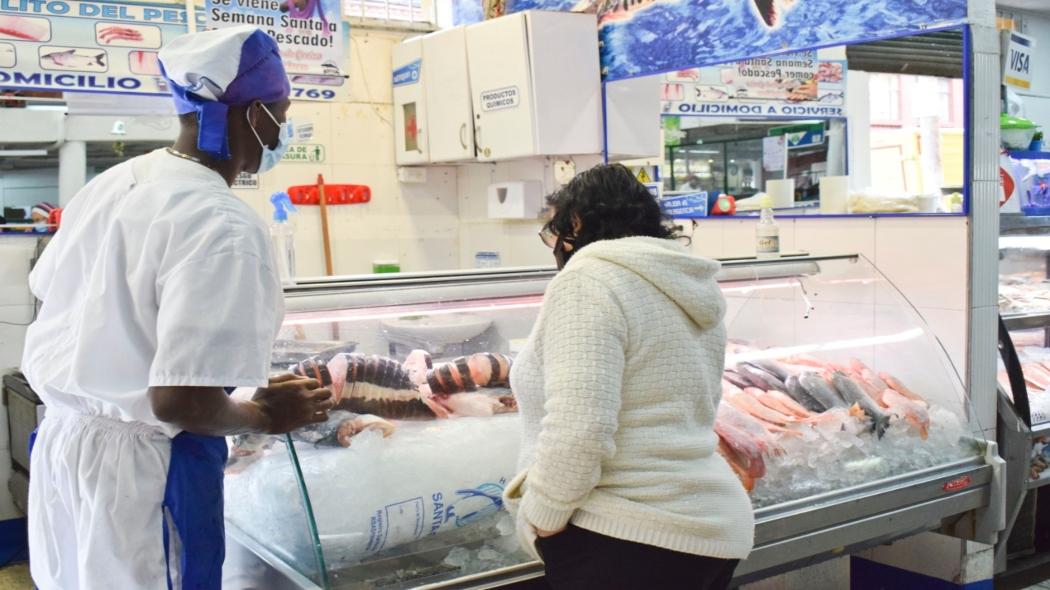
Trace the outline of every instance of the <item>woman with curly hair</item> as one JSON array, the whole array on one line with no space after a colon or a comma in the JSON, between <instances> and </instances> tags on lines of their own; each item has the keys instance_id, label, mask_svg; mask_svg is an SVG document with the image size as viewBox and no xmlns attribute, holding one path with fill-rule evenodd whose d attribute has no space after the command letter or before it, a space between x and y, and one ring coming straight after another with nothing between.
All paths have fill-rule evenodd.
<instances>
[{"instance_id":1,"label":"woman with curly hair","mask_svg":"<svg viewBox=\"0 0 1050 590\"><path fill-rule=\"evenodd\" d=\"M526 346L516 360L510 377L524 423L519 475L508 486L505 501L515 515L523 547L545 562L547 582L553 589L723 589L730 583L735 565L749 554L753 541L753 510L744 488L718 452L713 424L720 397L726 337L723 319L725 304L714 278L719 263L691 255L666 222L654 197L625 167L606 164L584 172L548 199L552 215L540 234L561 269L547 289L540 314Z\"/></svg>"}]
</instances>

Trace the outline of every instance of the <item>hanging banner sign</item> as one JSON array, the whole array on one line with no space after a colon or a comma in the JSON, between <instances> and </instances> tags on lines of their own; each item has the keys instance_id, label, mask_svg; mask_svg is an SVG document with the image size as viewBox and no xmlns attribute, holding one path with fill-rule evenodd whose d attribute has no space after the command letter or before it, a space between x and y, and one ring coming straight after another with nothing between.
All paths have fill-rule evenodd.
<instances>
[{"instance_id":1,"label":"hanging banner sign","mask_svg":"<svg viewBox=\"0 0 1050 590\"><path fill-rule=\"evenodd\" d=\"M505 0L506 13L535 9L598 13L601 60L605 80L611 80L650 75L817 47L848 44L920 33L929 29L964 25L967 17L967 0L880 0L874 1L822 0Z\"/></svg>"},{"instance_id":2,"label":"hanging banner sign","mask_svg":"<svg viewBox=\"0 0 1050 590\"><path fill-rule=\"evenodd\" d=\"M838 118L845 117L847 64L842 60L818 60L816 50L774 57L751 59L723 66L685 70L667 74L663 92L663 110L666 114L689 115L759 117L805 117Z\"/></svg>"},{"instance_id":3,"label":"hanging banner sign","mask_svg":"<svg viewBox=\"0 0 1050 590\"><path fill-rule=\"evenodd\" d=\"M167 85L160 73L157 53L164 44L187 31L186 10L172 5L161 6L66 0L0 0L0 88L58 91L76 91L152 95L168 95ZM203 25L203 15L198 14L198 23Z\"/></svg>"},{"instance_id":4,"label":"hanging banner sign","mask_svg":"<svg viewBox=\"0 0 1050 590\"><path fill-rule=\"evenodd\" d=\"M1032 78L1032 62L1036 40L1012 31L1002 31L1002 49L1001 54L1002 58L1003 84L1025 90L1030 90Z\"/></svg>"},{"instance_id":5,"label":"hanging banner sign","mask_svg":"<svg viewBox=\"0 0 1050 590\"><path fill-rule=\"evenodd\" d=\"M252 24L263 30L277 41L292 87L292 99L324 101L348 100L348 81L342 69L346 61L346 32L348 28L342 20L340 0L207 0L204 6L209 28L220 28Z\"/></svg>"}]
</instances>

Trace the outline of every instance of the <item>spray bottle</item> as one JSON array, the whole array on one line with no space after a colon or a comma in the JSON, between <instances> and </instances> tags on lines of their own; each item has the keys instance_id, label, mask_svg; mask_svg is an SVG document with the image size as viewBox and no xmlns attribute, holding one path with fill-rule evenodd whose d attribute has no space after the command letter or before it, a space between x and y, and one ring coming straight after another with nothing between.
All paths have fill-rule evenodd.
<instances>
[{"instance_id":1,"label":"spray bottle","mask_svg":"<svg viewBox=\"0 0 1050 590\"><path fill-rule=\"evenodd\" d=\"M780 254L779 227L775 221L772 208L773 204L772 198L768 195L763 194L760 198L759 203L761 208L759 221L756 227L756 257L759 259L778 258Z\"/></svg>"},{"instance_id":2,"label":"spray bottle","mask_svg":"<svg viewBox=\"0 0 1050 590\"><path fill-rule=\"evenodd\" d=\"M274 207L273 222L270 226L271 241L277 266L277 272L283 285L295 284L294 226L289 220L288 214L298 211L292 203L288 194L284 192L277 192L272 195L270 199Z\"/></svg>"}]
</instances>

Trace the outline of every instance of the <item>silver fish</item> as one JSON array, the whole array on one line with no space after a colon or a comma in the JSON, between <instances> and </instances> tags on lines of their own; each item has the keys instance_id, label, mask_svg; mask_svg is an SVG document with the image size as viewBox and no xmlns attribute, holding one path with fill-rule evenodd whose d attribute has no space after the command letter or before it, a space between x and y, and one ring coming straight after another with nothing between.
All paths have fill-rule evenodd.
<instances>
[{"instance_id":1,"label":"silver fish","mask_svg":"<svg viewBox=\"0 0 1050 590\"><path fill-rule=\"evenodd\" d=\"M723 378L731 384L742 389L753 386L752 384L737 372L730 369L726 369L723 374Z\"/></svg>"},{"instance_id":2,"label":"silver fish","mask_svg":"<svg viewBox=\"0 0 1050 590\"><path fill-rule=\"evenodd\" d=\"M784 383L775 376L754 365L746 363L739 363L736 368L737 372L753 385L765 391L774 390L782 391L786 393L787 389Z\"/></svg>"},{"instance_id":3,"label":"silver fish","mask_svg":"<svg viewBox=\"0 0 1050 590\"><path fill-rule=\"evenodd\" d=\"M786 383L786 381L792 374L780 363L771 359L763 359L761 360L750 361L750 363L775 376L781 381Z\"/></svg>"},{"instance_id":4,"label":"silver fish","mask_svg":"<svg viewBox=\"0 0 1050 590\"><path fill-rule=\"evenodd\" d=\"M803 373L799 378L799 383L806 392L826 409L841 408L849 407L839 394L827 382L824 378L815 373Z\"/></svg>"},{"instance_id":5,"label":"silver fish","mask_svg":"<svg viewBox=\"0 0 1050 590\"><path fill-rule=\"evenodd\" d=\"M78 54L76 49L70 49L65 51L49 53L41 57L42 59L50 61L55 65L65 68L94 70L92 69L104 69L106 66L105 61L106 53L104 52L89 56Z\"/></svg>"},{"instance_id":6,"label":"silver fish","mask_svg":"<svg viewBox=\"0 0 1050 590\"><path fill-rule=\"evenodd\" d=\"M880 439L889 425L889 415L882 411L874 401L863 390L859 385L854 382L846 375L840 372L835 372L832 377L832 381L836 389L849 404L856 404L873 420L872 428Z\"/></svg>"},{"instance_id":7,"label":"silver fish","mask_svg":"<svg viewBox=\"0 0 1050 590\"><path fill-rule=\"evenodd\" d=\"M788 395L797 402L807 409L814 412L821 413L827 409L802 387L799 377L794 375L789 375L785 383Z\"/></svg>"}]
</instances>

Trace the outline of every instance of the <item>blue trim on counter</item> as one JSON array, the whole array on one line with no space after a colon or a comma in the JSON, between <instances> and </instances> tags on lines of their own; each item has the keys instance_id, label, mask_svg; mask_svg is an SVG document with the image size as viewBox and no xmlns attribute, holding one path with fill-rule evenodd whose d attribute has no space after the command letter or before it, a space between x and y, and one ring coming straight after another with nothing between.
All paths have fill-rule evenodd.
<instances>
[{"instance_id":1,"label":"blue trim on counter","mask_svg":"<svg viewBox=\"0 0 1050 590\"><path fill-rule=\"evenodd\" d=\"M993 590L994 586L992 579L985 580L963 584L959 584L879 563L852 555L850 562L850 590L898 590L907 589L938 590Z\"/></svg>"},{"instance_id":2,"label":"blue trim on counter","mask_svg":"<svg viewBox=\"0 0 1050 590\"><path fill-rule=\"evenodd\" d=\"M1023 150L1008 150L1008 155L1012 158L1018 160L1050 160L1050 152L1042 152Z\"/></svg>"},{"instance_id":3,"label":"blue trim on counter","mask_svg":"<svg viewBox=\"0 0 1050 590\"><path fill-rule=\"evenodd\" d=\"M27 519L23 517L0 521L0 568L13 563L28 560Z\"/></svg>"}]
</instances>

